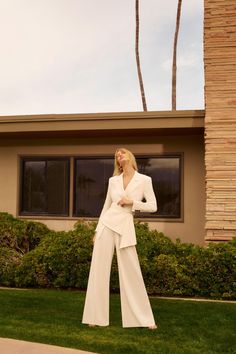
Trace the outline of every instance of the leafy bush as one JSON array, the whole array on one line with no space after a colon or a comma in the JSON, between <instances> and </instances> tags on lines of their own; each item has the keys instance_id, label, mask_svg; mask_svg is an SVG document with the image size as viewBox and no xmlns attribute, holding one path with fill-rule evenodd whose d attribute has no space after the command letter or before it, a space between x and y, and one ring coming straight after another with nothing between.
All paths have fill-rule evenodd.
<instances>
[{"instance_id":1,"label":"leafy bush","mask_svg":"<svg viewBox=\"0 0 236 354\"><path fill-rule=\"evenodd\" d=\"M136 223L137 245L137 249L145 283L148 293L153 295L157 294L161 295L190 296L236 299L236 239L226 243L211 243L206 247L202 247L188 243L181 243L179 239L174 243L162 233L149 230L148 225L141 223ZM116 260L114 260L112 270L111 288L114 292L119 290L118 275Z\"/></svg>"},{"instance_id":2,"label":"leafy bush","mask_svg":"<svg viewBox=\"0 0 236 354\"><path fill-rule=\"evenodd\" d=\"M234 240L227 243L210 243L208 247L203 248L195 247L195 254L194 252L187 257L186 262L188 266L188 273L192 280L195 281L196 286L195 293L200 296L207 296L217 298L236 298L236 244Z\"/></svg>"},{"instance_id":3,"label":"leafy bush","mask_svg":"<svg viewBox=\"0 0 236 354\"><path fill-rule=\"evenodd\" d=\"M7 213L0 212L0 284L6 286L15 286L15 275L19 266L21 265L23 259L23 255L25 255L36 247L40 242L43 237L51 231L46 226L41 223L18 219Z\"/></svg>"},{"instance_id":4,"label":"leafy bush","mask_svg":"<svg viewBox=\"0 0 236 354\"><path fill-rule=\"evenodd\" d=\"M92 237L94 233L95 223L77 222L73 230L66 232L57 232L51 231L43 224L19 220L6 213L0 213L0 284L23 287L53 287L86 289L91 260L92 248ZM135 225L137 236L137 249L144 279L149 294L208 297L215 298L236 299L236 239L226 243L211 243L206 247L202 247L177 241L173 242L162 233L149 229L147 224L137 223ZM116 257L114 257L111 276L111 290L115 292L119 291L119 281Z\"/></svg>"},{"instance_id":5,"label":"leafy bush","mask_svg":"<svg viewBox=\"0 0 236 354\"><path fill-rule=\"evenodd\" d=\"M168 239L163 235L158 235L156 231L148 231L149 237L155 239L155 255L148 258L148 262L142 255L144 245L139 244L138 249L140 248L140 262L142 266L145 281L149 294L176 295L193 296L219 298L227 298L236 299L236 239L230 242L218 243L211 243L206 247L202 247L192 244L182 243L178 240L174 243Z\"/></svg>"},{"instance_id":6,"label":"leafy bush","mask_svg":"<svg viewBox=\"0 0 236 354\"><path fill-rule=\"evenodd\" d=\"M19 253L24 254L35 248L43 237L50 232L46 225L42 224L42 223L23 220L18 219L7 213L0 213L0 247L6 247L14 250Z\"/></svg>"},{"instance_id":7,"label":"leafy bush","mask_svg":"<svg viewBox=\"0 0 236 354\"><path fill-rule=\"evenodd\" d=\"M10 249L6 247L1 247L0 245L0 284L6 286L14 286L15 284L15 273L18 265L19 266L21 262L21 256L14 250Z\"/></svg>"},{"instance_id":8,"label":"leafy bush","mask_svg":"<svg viewBox=\"0 0 236 354\"><path fill-rule=\"evenodd\" d=\"M85 224L78 222L73 231L65 232L52 232L43 238L38 247L23 257L22 263L18 268L16 275L16 285L21 286L47 287L76 288L85 289L86 287L90 266L92 249L92 236L94 232L94 225L89 224Z\"/></svg>"}]
</instances>

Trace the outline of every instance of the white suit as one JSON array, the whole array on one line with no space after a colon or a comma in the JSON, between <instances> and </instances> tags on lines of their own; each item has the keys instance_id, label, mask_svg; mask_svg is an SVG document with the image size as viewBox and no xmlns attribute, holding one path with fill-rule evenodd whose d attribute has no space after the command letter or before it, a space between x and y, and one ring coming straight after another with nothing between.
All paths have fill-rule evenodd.
<instances>
[{"instance_id":1,"label":"white suit","mask_svg":"<svg viewBox=\"0 0 236 354\"><path fill-rule=\"evenodd\" d=\"M106 199L98 223L97 227L87 291L83 316L83 323L105 326L109 325L109 286L111 265L115 246L117 255L119 274L122 316L123 327L146 327L153 326L155 323L143 280L136 251L136 237L133 219L133 213L136 209L142 212L155 212L157 208L155 195L153 190L151 177L135 172L125 190L123 186L123 174L111 177L109 181L108 189ZM121 207L117 204L123 197L133 200L133 205Z\"/></svg>"}]
</instances>

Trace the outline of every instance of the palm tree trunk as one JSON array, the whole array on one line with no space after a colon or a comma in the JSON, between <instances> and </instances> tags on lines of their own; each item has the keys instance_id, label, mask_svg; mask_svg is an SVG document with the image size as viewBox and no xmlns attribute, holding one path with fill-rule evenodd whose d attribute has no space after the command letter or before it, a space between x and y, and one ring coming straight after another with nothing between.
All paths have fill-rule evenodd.
<instances>
[{"instance_id":1,"label":"palm tree trunk","mask_svg":"<svg viewBox=\"0 0 236 354\"><path fill-rule=\"evenodd\" d=\"M139 54L139 0L136 0L136 7L135 5L136 13L136 31L135 50L137 67L138 75L139 82L142 100L143 108L144 111L147 111L147 108L145 94L142 76L141 69Z\"/></svg>"},{"instance_id":2,"label":"palm tree trunk","mask_svg":"<svg viewBox=\"0 0 236 354\"><path fill-rule=\"evenodd\" d=\"M177 66L176 62L177 50L177 45L179 29L181 12L182 0L178 0L178 4L176 20L176 24L174 40L173 54L172 73L172 110L176 110L176 78Z\"/></svg>"}]
</instances>

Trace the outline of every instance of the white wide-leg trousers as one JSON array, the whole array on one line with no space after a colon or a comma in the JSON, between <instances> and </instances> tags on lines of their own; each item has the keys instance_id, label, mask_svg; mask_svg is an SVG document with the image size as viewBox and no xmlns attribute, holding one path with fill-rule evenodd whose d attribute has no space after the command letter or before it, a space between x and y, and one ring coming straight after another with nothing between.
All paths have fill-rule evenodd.
<instances>
[{"instance_id":1,"label":"white wide-leg trousers","mask_svg":"<svg viewBox=\"0 0 236 354\"><path fill-rule=\"evenodd\" d=\"M115 246L117 256L119 275L121 302L122 322L123 327L147 327L155 325L155 322L143 279L135 246L119 249L120 237L117 233L105 227L99 239L95 239L88 284L84 309L82 323L103 326L109 326L109 302L111 265Z\"/></svg>"}]
</instances>

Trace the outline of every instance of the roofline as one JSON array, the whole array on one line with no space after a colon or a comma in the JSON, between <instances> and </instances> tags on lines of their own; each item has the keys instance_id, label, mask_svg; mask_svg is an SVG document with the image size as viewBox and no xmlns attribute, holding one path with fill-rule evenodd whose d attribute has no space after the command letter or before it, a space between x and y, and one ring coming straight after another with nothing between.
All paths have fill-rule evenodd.
<instances>
[{"instance_id":1,"label":"roofline","mask_svg":"<svg viewBox=\"0 0 236 354\"><path fill-rule=\"evenodd\" d=\"M77 134L84 134L85 132L92 134L101 132L105 133L123 131L133 131L147 133L151 131L160 131L173 129L182 130L199 128L204 129L205 110L180 110L178 111L161 111L139 112L92 113L80 114L52 114L32 115L0 116L0 133L1 137L26 133L38 133L47 134L73 132Z\"/></svg>"},{"instance_id":2,"label":"roofline","mask_svg":"<svg viewBox=\"0 0 236 354\"><path fill-rule=\"evenodd\" d=\"M162 118L205 118L205 110L177 110L175 111L165 111L129 112L116 112L94 113L83 113L61 114L47 114L25 115L14 115L0 116L0 123L32 122L63 121L87 121L96 120L94 121L111 119L114 120L139 119L147 118L151 119Z\"/></svg>"}]
</instances>

